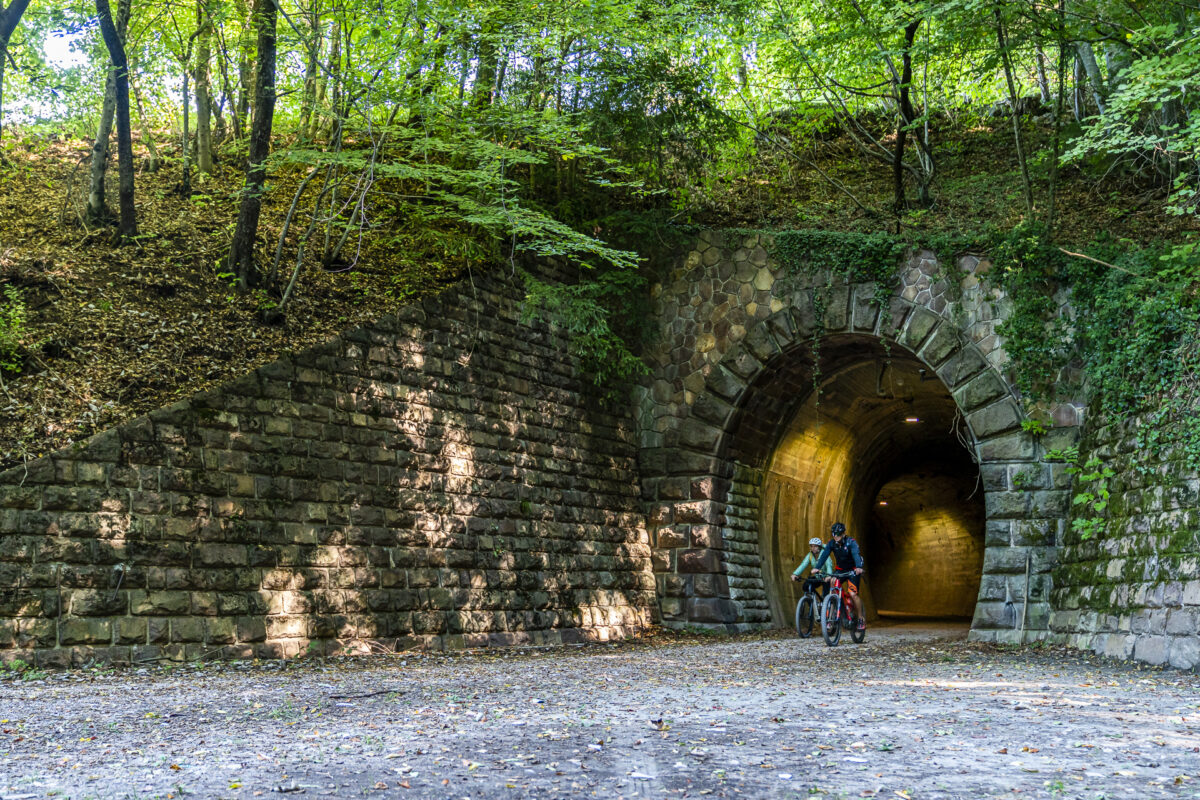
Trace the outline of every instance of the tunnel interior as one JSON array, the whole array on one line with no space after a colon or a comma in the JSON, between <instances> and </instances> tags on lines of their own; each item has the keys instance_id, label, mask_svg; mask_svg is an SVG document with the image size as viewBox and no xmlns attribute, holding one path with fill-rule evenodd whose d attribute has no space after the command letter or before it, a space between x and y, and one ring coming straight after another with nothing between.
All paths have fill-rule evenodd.
<instances>
[{"instance_id":1,"label":"tunnel interior","mask_svg":"<svg viewBox=\"0 0 1200 800\"><path fill-rule=\"evenodd\" d=\"M949 392L936 375L908 351L870 337L849 335L824 339L819 348L819 369L809 347L784 355L761 375L733 439L734 458L763 470L759 527L764 580L776 624L789 624L801 587L788 579L805 555L810 537L828 541L831 523L842 520L859 544L866 565L861 588L869 618L968 618L973 614L983 564L985 512L978 468L969 449L970 436Z\"/></svg>"}]
</instances>

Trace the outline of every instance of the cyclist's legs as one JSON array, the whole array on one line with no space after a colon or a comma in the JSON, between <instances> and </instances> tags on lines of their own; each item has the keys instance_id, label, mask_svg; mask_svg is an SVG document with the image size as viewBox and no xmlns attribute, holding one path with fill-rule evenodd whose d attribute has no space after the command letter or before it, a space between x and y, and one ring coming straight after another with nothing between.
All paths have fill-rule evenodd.
<instances>
[{"instance_id":1,"label":"cyclist's legs","mask_svg":"<svg viewBox=\"0 0 1200 800\"><path fill-rule=\"evenodd\" d=\"M858 590L861 576L855 576L848 580L843 584L846 588L852 601L855 613L855 617L856 621L864 620L864 614L862 600Z\"/></svg>"},{"instance_id":2,"label":"cyclist's legs","mask_svg":"<svg viewBox=\"0 0 1200 800\"><path fill-rule=\"evenodd\" d=\"M812 592L816 594L818 604L824 598L824 584L823 582L813 578L807 578L803 585L803 590L806 592Z\"/></svg>"}]
</instances>

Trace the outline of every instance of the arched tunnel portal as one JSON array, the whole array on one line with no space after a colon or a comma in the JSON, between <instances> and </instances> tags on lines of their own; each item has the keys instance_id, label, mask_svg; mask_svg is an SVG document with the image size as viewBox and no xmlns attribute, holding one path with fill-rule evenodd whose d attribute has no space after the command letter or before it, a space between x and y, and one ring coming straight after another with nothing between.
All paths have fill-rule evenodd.
<instances>
[{"instance_id":1,"label":"arched tunnel portal","mask_svg":"<svg viewBox=\"0 0 1200 800\"><path fill-rule=\"evenodd\" d=\"M1015 642L1048 634L1050 573L1069 498L1062 471L1041 461L1041 444L1022 428L1023 413L1005 378L953 321L896 297L882 314L873 284L851 285L818 304L807 291L750 329L707 370L673 436L661 446L643 446L641 465L662 621L669 626L700 625L736 630L787 623L798 587L787 579L813 536L826 540L831 522L843 520L860 544L866 561L865 598L871 615L972 618L972 638Z\"/></svg>"},{"instance_id":2,"label":"arched tunnel portal","mask_svg":"<svg viewBox=\"0 0 1200 800\"><path fill-rule=\"evenodd\" d=\"M741 463L762 464L759 535L764 587L774 622L788 621L801 588L788 577L807 551L810 538L828 539L830 521L843 520L861 548L866 568L861 587L869 616L971 618L977 597L983 563L985 510L978 466L974 463L971 436L952 396L940 379L910 352L864 335L830 337L821 343L819 372L808 349L795 351L763 378L730 442ZM766 413L779 422L769 433L756 423Z\"/></svg>"}]
</instances>

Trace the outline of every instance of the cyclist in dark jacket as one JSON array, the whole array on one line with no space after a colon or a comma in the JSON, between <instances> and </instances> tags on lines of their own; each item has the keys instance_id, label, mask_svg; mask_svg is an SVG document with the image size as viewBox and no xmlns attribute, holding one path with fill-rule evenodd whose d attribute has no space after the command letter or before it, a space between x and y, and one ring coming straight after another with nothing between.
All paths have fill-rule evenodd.
<instances>
[{"instance_id":1,"label":"cyclist in dark jacket","mask_svg":"<svg viewBox=\"0 0 1200 800\"><path fill-rule=\"evenodd\" d=\"M861 598L858 593L860 578L863 571L863 561L856 540L846 536L846 526L840 522L835 522L831 528L832 539L826 543L816 564L816 571L822 571L827 560L831 554L842 571L853 571L854 575L844 584L854 604L858 630L865 630L865 619Z\"/></svg>"}]
</instances>

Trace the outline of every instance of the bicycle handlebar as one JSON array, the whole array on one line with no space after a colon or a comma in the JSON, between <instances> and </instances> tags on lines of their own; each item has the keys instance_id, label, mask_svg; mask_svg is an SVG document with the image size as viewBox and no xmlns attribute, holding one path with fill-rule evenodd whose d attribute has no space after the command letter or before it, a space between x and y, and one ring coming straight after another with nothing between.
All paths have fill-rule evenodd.
<instances>
[{"instance_id":1,"label":"bicycle handlebar","mask_svg":"<svg viewBox=\"0 0 1200 800\"><path fill-rule=\"evenodd\" d=\"M842 571L831 573L817 573L826 577L843 578L854 577L856 574L854 570Z\"/></svg>"}]
</instances>

